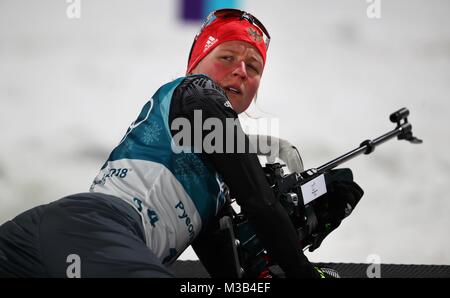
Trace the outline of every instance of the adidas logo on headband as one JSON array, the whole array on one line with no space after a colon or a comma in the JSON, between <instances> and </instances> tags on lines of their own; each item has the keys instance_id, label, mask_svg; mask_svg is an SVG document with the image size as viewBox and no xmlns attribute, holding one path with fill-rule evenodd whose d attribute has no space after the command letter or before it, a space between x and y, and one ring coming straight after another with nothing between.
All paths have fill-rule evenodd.
<instances>
[{"instance_id":1,"label":"adidas logo on headband","mask_svg":"<svg viewBox=\"0 0 450 298\"><path fill-rule=\"evenodd\" d=\"M218 41L219 40L213 37L214 36L209 36L207 41L206 42L204 47L203 52L207 51L208 49Z\"/></svg>"}]
</instances>

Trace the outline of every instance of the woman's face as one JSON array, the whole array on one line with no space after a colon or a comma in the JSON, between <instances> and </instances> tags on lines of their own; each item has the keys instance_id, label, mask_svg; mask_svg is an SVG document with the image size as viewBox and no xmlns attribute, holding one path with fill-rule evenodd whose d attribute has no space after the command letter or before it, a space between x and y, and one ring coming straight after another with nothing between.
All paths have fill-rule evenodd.
<instances>
[{"instance_id":1,"label":"woman's face","mask_svg":"<svg viewBox=\"0 0 450 298\"><path fill-rule=\"evenodd\" d=\"M262 57L256 49L251 45L242 41L228 41L219 45L200 61L200 63L193 69L192 74L206 74L224 89L233 108L238 114L246 110L255 96L258 89L264 66Z\"/></svg>"}]
</instances>

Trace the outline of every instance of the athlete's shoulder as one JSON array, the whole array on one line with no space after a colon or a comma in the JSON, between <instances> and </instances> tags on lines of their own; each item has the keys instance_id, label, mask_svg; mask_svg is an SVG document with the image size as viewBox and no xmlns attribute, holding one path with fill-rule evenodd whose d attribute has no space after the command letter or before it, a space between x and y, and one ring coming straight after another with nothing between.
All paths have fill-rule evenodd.
<instances>
[{"instance_id":1,"label":"athlete's shoulder","mask_svg":"<svg viewBox=\"0 0 450 298\"><path fill-rule=\"evenodd\" d=\"M175 90L174 95L175 97L184 101L187 103L197 102L209 105L219 105L228 110L234 112L226 94L224 90L210 78L206 75L200 74L191 75L184 78Z\"/></svg>"},{"instance_id":2,"label":"athlete's shoulder","mask_svg":"<svg viewBox=\"0 0 450 298\"><path fill-rule=\"evenodd\" d=\"M210 94L214 96L224 97L226 98L227 96L223 89L218 85L209 77L203 74L197 74L195 75L186 76L182 81L179 86L179 88L183 89L189 93L196 93L200 95L208 95Z\"/></svg>"}]
</instances>

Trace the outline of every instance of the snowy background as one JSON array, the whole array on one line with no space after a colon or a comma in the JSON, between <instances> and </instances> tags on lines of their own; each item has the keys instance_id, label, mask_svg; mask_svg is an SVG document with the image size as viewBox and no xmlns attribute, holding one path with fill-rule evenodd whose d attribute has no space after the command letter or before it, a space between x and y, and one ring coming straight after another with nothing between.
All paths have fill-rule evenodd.
<instances>
[{"instance_id":1,"label":"snowy background","mask_svg":"<svg viewBox=\"0 0 450 298\"><path fill-rule=\"evenodd\" d=\"M272 36L266 67L255 110L267 113L279 120L280 136L299 146L306 168L318 166L357 146L364 139L376 137L395 127L388 119L390 113L404 106L410 109L415 134L424 140L423 145L411 145L406 142L391 141L380 147L371 155L357 158L346 164L353 169L356 180L365 190L365 196L353 214L309 258L314 261L331 262L366 262L371 254L377 254L383 263L450 264L450 206L449 195L450 171L449 136L450 116L450 1L382 0L380 19L369 19L366 12L369 5L365 0L341 0L277 1L245 0L242 7L253 13L266 25ZM112 148L119 142L127 128L159 86L184 74L189 49L199 24L178 21L178 1L110 0L81 0L81 19L69 19L66 14L68 4L63 0L0 0L0 224L31 207L74 193L86 191ZM196 259L195 254L189 248L180 259Z\"/></svg>"}]
</instances>

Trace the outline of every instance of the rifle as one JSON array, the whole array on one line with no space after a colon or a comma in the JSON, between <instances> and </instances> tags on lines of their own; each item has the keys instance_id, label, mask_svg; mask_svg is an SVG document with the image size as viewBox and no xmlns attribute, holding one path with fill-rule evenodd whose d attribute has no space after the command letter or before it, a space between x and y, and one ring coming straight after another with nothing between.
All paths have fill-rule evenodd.
<instances>
[{"instance_id":1,"label":"rifle","mask_svg":"<svg viewBox=\"0 0 450 298\"><path fill-rule=\"evenodd\" d=\"M372 140L365 140L356 148L318 167L303 171L303 164L296 148L290 145L292 151L288 158L294 161L296 170L290 174L285 174L283 169L286 165L278 163L268 163L263 167L268 181L275 195L287 212L296 230L304 250L309 248L310 252L316 250L328 234L319 236L317 215L320 210L316 206L319 198L327 193L327 188L333 181L333 176L326 175L329 171L361 154L371 154L376 147L395 137L399 140L406 140L413 144L419 144L423 142L412 134L412 126L408 121L409 112L408 108L402 108L390 115L389 120L397 125L394 129ZM229 200L225 214L220 220L220 231L232 252L233 268L231 268L234 275L239 278L272 277L283 274L271 263L270 258L255 233L244 214L235 212ZM350 169L341 173L347 179L353 180ZM292 155L297 158L292 159Z\"/></svg>"}]
</instances>

